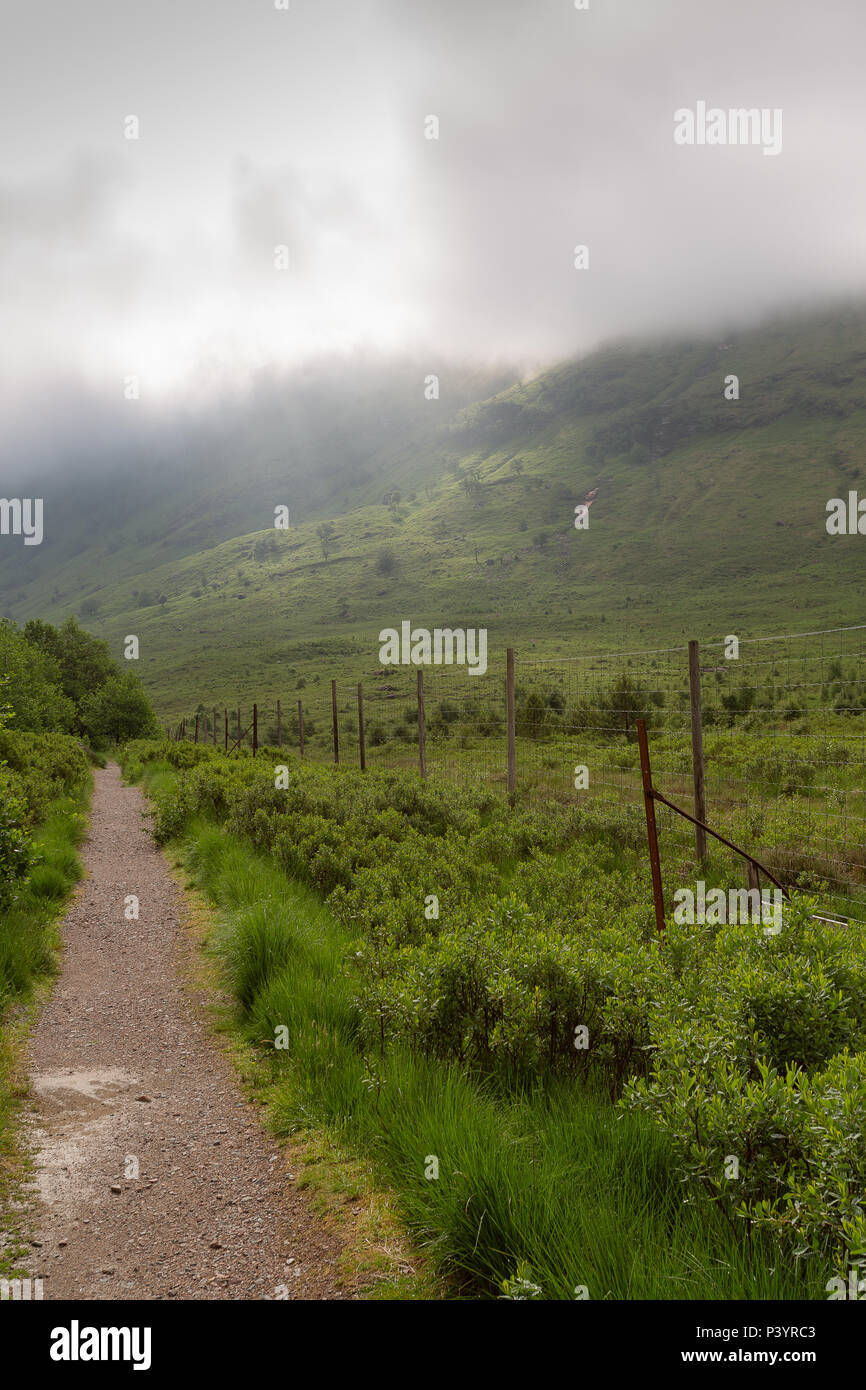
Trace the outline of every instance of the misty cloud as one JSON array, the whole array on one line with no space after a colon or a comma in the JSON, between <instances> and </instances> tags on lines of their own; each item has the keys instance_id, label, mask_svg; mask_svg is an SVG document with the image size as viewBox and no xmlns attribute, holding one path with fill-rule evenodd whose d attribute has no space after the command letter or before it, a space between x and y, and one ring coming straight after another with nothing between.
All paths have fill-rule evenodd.
<instances>
[{"instance_id":1,"label":"misty cloud","mask_svg":"<svg viewBox=\"0 0 866 1390\"><path fill-rule=\"evenodd\" d=\"M782 0L738 0L712 9L683 0L593 0L587 12L565 0L445 0L432 6L387 0L294 0L289 12L199 0L182 7L156 0L143 12L90 0L72 11L19 10L10 26L0 123L19 132L0 157L0 231L10 332L5 337L3 374L9 393L76 371L109 400L130 371L151 397L292 365L323 353L362 350L506 358L530 368L615 336L724 327L784 306L862 292L866 285L860 140L866 109L860 66L866 15L850 0L794 9ZM677 146L674 112L698 104L783 110L785 146L773 160L756 148ZM123 121L132 112L141 119L141 139L124 141ZM274 246L289 246L289 271L274 270ZM590 270L574 270L575 245L590 249ZM424 138L429 115L439 118L439 140Z\"/></svg>"}]
</instances>

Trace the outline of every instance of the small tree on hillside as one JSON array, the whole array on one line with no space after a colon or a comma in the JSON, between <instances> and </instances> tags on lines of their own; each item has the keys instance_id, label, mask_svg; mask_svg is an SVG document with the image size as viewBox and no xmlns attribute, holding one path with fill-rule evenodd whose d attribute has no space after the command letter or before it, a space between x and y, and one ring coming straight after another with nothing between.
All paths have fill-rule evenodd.
<instances>
[{"instance_id":1,"label":"small tree on hillside","mask_svg":"<svg viewBox=\"0 0 866 1390\"><path fill-rule=\"evenodd\" d=\"M376 573L382 576L389 576L394 574L398 568L396 555L390 546L382 546L377 554L375 565Z\"/></svg>"},{"instance_id":2,"label":"small tree on hillside","mask_svg":"<svg viewBox=\"0 0 866 1390\"><path fill-rule=\"evenodd\" d=\"M624 673L619 676L611 688L600 697L599 704L602 726L617 729L626 735L626 739L633 739L637 737L636 722L639 718L643 718L649 726L653 721L652 700L647 688Z\"/></svg>"},{"instance_id":3,"label":"small tree on hillside","mask_svg":"<svg viewBox=\"0 0 866 1390\"><path fill-rule=\"evenodd\" d=\"M110 738L116 742L157 733L158 727L150 702L135 673L129 671L110 677L100 688L85 700L80 714L87 734L94 740Z\"/></svg>"},{"instance_id":4,"label":"small tree on hillside","mask_svg":"<svg viewBox=\"0 0 866 1390\"><path fill-rule=\"evenodd\" d=\"M329 522L322 522L316 529L316 534L320 542L323 558L327 559L335 532L335 528L333 524Z\"/></svg>"}]
</instances>

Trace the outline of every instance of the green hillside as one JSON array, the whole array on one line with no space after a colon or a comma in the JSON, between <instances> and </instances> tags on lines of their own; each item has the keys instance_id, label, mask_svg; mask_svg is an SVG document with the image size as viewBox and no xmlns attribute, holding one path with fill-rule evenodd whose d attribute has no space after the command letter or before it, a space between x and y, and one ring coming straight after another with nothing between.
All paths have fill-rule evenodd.
<instances>
[{"instance_id":1,"label":"green hillside","mask_svg":"<svg viewBox=\"0 0 866 1390\"><path fill-rule=\"evenodd\" d=\"M441 367L442 399L423 400L423 373L379 381L378 394L320 395L314 412L292 405L292 446L273 451L287 417L270 396L273 418L238 416L211 460L199 439L194 467L163 457L156 468L75 487L45 503L64 508L64 536L28 550L6 537L0 551L2 611L20 621L36 614L56 621L73 612L118 650L129 632L141 638L141 675L166 721L200 700L209 705L288 696L298 677L360 676L378 667L378 631L407 619L424 626L485 626L494 667L505 645L555 655L689 636L752 635L854 623L863 620L863 538L825 533L826 502L859 487L866 496L866 310L861 307L784 321L720 340L613 346L476 401L464 372L456 398ZM269 522L279 501L292 509L291 529L278 533ZM574 529L574 509L593 491L588 529ZM740 400L724 399L725 376L739 376ZM324 548L317 529L325 518L334 529ZM93 527L96 505L113 523Z\"/></svg>"}]
</instances>

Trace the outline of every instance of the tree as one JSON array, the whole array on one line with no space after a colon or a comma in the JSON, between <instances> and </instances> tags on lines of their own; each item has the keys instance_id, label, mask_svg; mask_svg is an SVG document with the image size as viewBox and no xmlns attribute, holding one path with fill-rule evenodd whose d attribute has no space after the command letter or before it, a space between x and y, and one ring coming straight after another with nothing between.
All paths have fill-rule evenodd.
<instances>
[{"instance_id":1,"label":"tree","mask_svg":"<svg viewBox=\"0 0 866 1390\"><path fill-rule=\"evenodd\" d=\"M651 698L646 687L626 674L621 674L609 690L599 697L600 727L619 729L630 740L636 737L636 720L643 717L648 726L654 721L650 708Z\"/></svg>"},{"instance_id":2,"label":"tree","mask_svg":"<svg viewBox=\"0 0 866 1390\"><path fill-rule=\"evenodd\" d=\"M743 684L738 692L730 692L721 696L721 702L728 714L728 723L732 728L736 716L745 716L751 709L755 700L756 691L754 687Z\"/></svg>"},{"instance_id":3,"label":"tree","mask_svg":"<svg viewBox=\"0 0 866 1390\"><path fill-rule=\"evenodd\" d=\"M397 569L397 558L393 550L388 546L382 546L377 554L375 565L376 573L384 577L393 575Z\"/></svg>"},{"instance_id":4,"label":"tree","mask_svg":"<svg viewBox=\"0 0 866 1390\"><path fill-rule=\"evenodd\" d=\"M59 629L41 620L31 620L24 626L23 635L29 644L47 654L58 663L63 694L77 706L90 694L97 690L116 669L107 643L82 629L74 617L70 617Z\"/></svg>"},{"instance_id":5,"label":"tree","mask_svg":"<svg viewBox=\"0 0 866 1390\"><path fill-rule=\"evenodd\" d=\"M330 548L330 543L335 535L335 528L332 522L322 522L316 529L316 534L320 542L323 558L327 559Z\"/></svg>"},{"instance_id":6,"label":"tree","mask_svg":"<svg viewBox=\"0 0 866 1390\"><path fill-rule=\"evenodd\" d=\"M522 701L518 705L515 716L515 727L518 734L531 738L542 738L548 730L550 723L546 704L543 696L534 690Z\"/></svg>"},{"instance_id":7,"label":"tree","mask_svg":"<svg viewBox=\"0 0 866 1390\"><path fill-rule=\"evenodd\" d=\"M81 717L85 730L92 739L111 738L117 741L158 733L157 722L149 700L133 670L111 676L100 689L86 698L81 711Z\"/></svg>"},{"instance_id":8,"label":"tree","mask_svg":"<svg viewBox=\"0 0 866 1390\"><path fill-rule=\"evenodd\" d=\"M4 700L10 711L12 727L18 731L54 731L67 732L73 728L76 710L73 703L62 691L60 665L54 656L31 645L14 622L5 619L0 622L0 669L4 676Z\"/></svg>"}]
</instances>

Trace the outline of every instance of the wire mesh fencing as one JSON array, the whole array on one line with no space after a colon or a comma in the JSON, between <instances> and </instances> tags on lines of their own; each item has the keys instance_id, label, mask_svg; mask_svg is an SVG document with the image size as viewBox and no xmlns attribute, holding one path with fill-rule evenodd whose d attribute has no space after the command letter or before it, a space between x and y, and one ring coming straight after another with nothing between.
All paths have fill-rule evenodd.
<instances>
[{"instance_id":1,"label":"wire mesh fencing","mask_svg":"<svg viewBox=\"0 0 866 1390\"><path fill-rule=\"evenodd\" d=\"M229 748L280 744L291 756L449 779L462 785L493 787L521 802L554 801L593 807L639 839L645 825L636 721L646 721L654 784L668 798L753 855L786 884L816 894L829 913L866 923L866 625L756 639L727 639L647 650L573 655L570 659L519 656L491 663L483 675L464 665L391 665L368 673L361 683L319 677L273 710L199 712L199 737ZM706 836L706 858L696 829L661 802L655 806L669 889L673 873L682 881L702 862L742 874L736 854ZM228 736L219 722L221 713L228 718ZM188 720L182 736L195 737Z\"/></svg>"},{"instance_id":2,"label":"wire mesh fencing","mask_svg":"<svg viewBox=\"0 0 866 1390\"><path fill-rule=\"evenodd\" d=\"M784 883L816 894L831 913L866 922L866 626L747 640L735 637L696 646L696 679L690 678L689 646L520 663L516 704L518 782L548 796L593 798L616 807L639 824L643 798L636 729L637 718L647 721L654 784L669 798L763 861ZM690 841L697 855L696 833L669 808L657 802L660 842L678 850L680 866ZM707 857L735 871L738 856L716 842L708 843ZM695 786L699 771L703 792L699 799Z\"/></svg>"}]
</instances>

